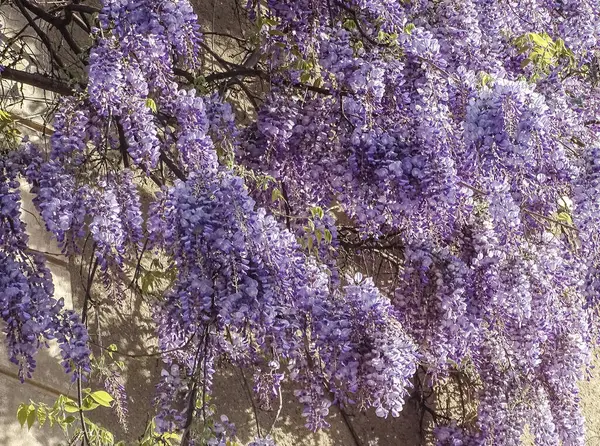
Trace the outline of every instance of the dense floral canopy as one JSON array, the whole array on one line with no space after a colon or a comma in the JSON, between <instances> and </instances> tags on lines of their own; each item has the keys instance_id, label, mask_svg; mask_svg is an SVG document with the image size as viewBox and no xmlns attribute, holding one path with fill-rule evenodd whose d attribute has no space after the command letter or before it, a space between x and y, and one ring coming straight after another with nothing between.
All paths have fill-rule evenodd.
<instances>
[{"instance_id":1,"label":"dense floral canopy","mask_svg":"<svg viewBox=\"0 0 600 446\"><path fill-rule=\"evenodd\" d=\"M29 183L44 223L69 256L83 255L83 242L94 244L91 278L125 291L144 254L164 258L173 281L153 307L165 367L157 391L158 429L181 432L185 445L194 442L194 426L210 415L206 401L223 359L252 372L256 398L268 407L277 397L281 383L292 382L309 429L326 428L330 405L374 410L381 417L398 416L415 385L415 377L441 393L449 378L462 373L473 381L475 420L449 413L434 419L434 435L440 445L518 445L526 424L538 445L584 445L584 427L577 386L584 374L597 334L597 307L600 296L600 198L599 93L600 7L595 0L268 0L265 6L249 0L246 8L257 29L256 65L235 67L239 76L257 76L269 81L254 117L241 122L223 94L195 91L207 51L195 12L186 0L105 0L90 34L89 78L59 102L49 154L27 142L0 159L0 308L11 356L25 377L35 369L35 350L51 338L59 340L67 372L84 375L90 370L86 313L62 310L43 259L28 252L26 230L20 218L19 180ZM155 187L148 210L142 205L142 184ZM225 444L227 429L217 428L211 444Z\"/></svg>"}]
</instances>

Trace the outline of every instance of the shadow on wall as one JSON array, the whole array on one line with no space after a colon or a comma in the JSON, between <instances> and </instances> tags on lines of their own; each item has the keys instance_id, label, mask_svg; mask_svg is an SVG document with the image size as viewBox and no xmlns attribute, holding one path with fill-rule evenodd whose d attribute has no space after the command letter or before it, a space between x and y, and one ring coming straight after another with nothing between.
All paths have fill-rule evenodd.
<instances>
[{"instance_id":1,"label":"shadow on wall","mask_svg":"<svg viewBox=\"0 0 600 446\"><path fill-rule=\"evenodd\" d=\"M420 419L416 408L409 401L400 418L379 419L372 410L367 414L360 413L347 418L360 442L354 440L351 430L342 417L339 409L332 407L331 426L328 430L312 433L305 428L301 405L297 401L291 389L287 387L283 394L284 402L282 411L271 433L279 446L353 446L388 446L397 445L416 446L421 444L420 431ZM94 419L105 426L110 426L117 439L125 440L127 444L135 444L148 421L155 413L152 402L162 366L159 357L146 358L123 358L126 365L125 377L129 411L128 419L129 431L124 430L113 412L106 410L94 412ZM103 346L116 343L120 352L135 355L143 355L155 350L154 330L148 306L139 298L133 298L119 305L104 309L101 320L95 322L95 315L90 318L90 326L99 323ZM240 370L222 363L215 378L212 400L216 407L216 419L225 414L235 425L239 439L245 443L254 438L257 431L253 405L249 392L253 385L249 372L243 376ZM268 412L257 409L258 420L263 436L269 431L274 421L276 409Z\"/></svg>"},{"instance_id":2,"label":"shadow on wall","mask_svg":"<svg viewBox=\"0 0 600 446\"><path fill-rule=\"evenodd\" d=\"M419 429L419 418L417 412L409 401L400 417L396 419L390 417L386 419L378 418L373 411L346 416L346 421L337 407L332 406L328 422L332 425L328 429L313 433L306 429L301 406L294 395L291 385L284 389L282 411L272 431L272 435L279 446L354 446L416 446L421 444ZM246 389L244 377L238 370L228 370L228 374L215 380L215 401L217 406L238 427L238 435L242 441L250 441L256 433L256 424L251 400ZM273 410L268 412L257 409L259 424L263 435L268 432L273 424L277 410L276 406Z\"/></svg>"},{"instance_id":3,"label":"shadow on wall","mask_svg":"<svg viewBox=\"0 0 600 446\"><path fill-rule=\"evenodd\" d=\"M29 430L25 427L21 428L16 416L19 405L30 401L43 403L52 406L59 393L55 388L60 388L68 395L74 396L73 389L68 387L69 381L55 357L51 356L48 350L42 350L37 354L38 367L32 379L22 384L16 374L17 369L13 364L7 365L7 356L5 351L0 352L1 357L0 366L0 446L54 446L66 443L65 437L59 428L50 428L47 423L42 429L37 423Z\"/></svg>"},{"instance_id":4,"label":"shadow on wall","mask_svg":"<svg viewBox=\"0 0 600 446\"><path fill-rule=\"evenodd\" d=\"M190 0L198 16L202 31L206 33L205 41L209 45L213 39L217 45L224 45L222 34L227 34L239 38L246 38L249 33L251 25L247 19L244 12L246 0ZM213 32L219 33L219 35L209 34Z\"/></svg>"}]
</instances>

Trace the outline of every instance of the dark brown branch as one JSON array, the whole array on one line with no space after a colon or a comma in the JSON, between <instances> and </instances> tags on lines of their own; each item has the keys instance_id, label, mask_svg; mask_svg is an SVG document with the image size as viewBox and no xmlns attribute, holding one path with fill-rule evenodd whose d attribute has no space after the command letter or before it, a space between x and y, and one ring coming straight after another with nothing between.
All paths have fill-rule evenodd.
<instances>
[{"instance_id":1,"label":"dark brown branch","mask_svg":"<svg viewBox=\"0 0 600 446\"><path fill-rule=\"evenodd\" d=\"M205 31L201 34L205 35L214 35L218 36L225 37L238 41L240 43L247 43L247 39L242 38L234 36L230 34L219 32L209 32Z\"/></svg>"},{"instance_id":2,"label":"dark brown branch","mask_svg":"<svg viewBox=\"0 0 600 446\"><path fill-rule=\"evenodd\" d=\"M288 195L286 186L284 182L282 182L281 186L283 198L284 198L284 203L286 211L287 216L289 217L286 217L286 226L289 232L291 229L291 224L289 216L293 213L292 212L291 206L289 202L289 197Z\"/></svg>"},{"instance_id":3,"label":"dark brown branch","mask_svg":"<svg viewBox=\"0 0 600 446\"><path fill-rule=\"evenodd\" d=\"M82 380L81 375L82 371L80 366L78 373L77 382L77 396L79 411L79 415L84 439L87 446L91 446L92 444L90 441L89 435L85 421L85 418L83 413L82 400Z\"/></svg>"},{"instance_id":4,"label":"dark brown branch","mask_svg":"<svg viewBox=\"0 0 600 446\"><path fill-rule=\"evenodd\" d=\"M119 148L121 152L123 164L127 170L130 166L128 154L128 145L126 137L122 126L119 120L117 120L117 126L119 138Z\"/></svg>"},{"instance_id":5,"label":"dark brown branch","mask_svg":"<svg viewBox=\"0 0 600 446\"><path fill-rule=\"evenodd\" d=\"M91 34L92 30L92 28L90 24L85 15L81 14L82 15L73 14L73 20L80 28L86 32Z\"/></svg>"},{"instance_id":6,"label":"dark brown branch","mask_svg":"<svg viewBox=\"0 0 600 446\"><path fill-rule=\"evenodd\" d=\"M140 272L142 259L145 252L146 251L149 240L149 238L146 238L138 259L136 263L136 265L134 273L131 281L128 287L129 288L131 288L136 282Z\"/></svg>"},{"instance_id":7,"label":"dark brown branch","mask_svg":"<svg viewBox=\"0 0 600 446\"><path fill-rule=\"evenodd\" d=\"M30 25L26 23L19 31L4 42L4 47L5 47L0 54L0 60L6 60L5 55L12 49L12 45L19 40L19 39L28 29Z\"/></svg>"},{"instance_id":8,"label":"dark brown branch","mask_svg":"<svg viewBox=\"0 0 600 446\"><path fill-rule=\"evenodd\" d=\"M229 69L235 66L242 67L234 63L228 61L222 58L207 45L203 43L200 43L201 47L206 51L223 67L227 69Z\"/></svg>"},{"instance_id":9,"label":"dark brown branch","mask_svg":"<svg viewBox=\"0 0 600 446\"><path fill-rule=\"evenodd\" d=\"M67 14L67 18L63 19L53 15L47 11L31 3L27 0L15 0L21 2L25 7L36 15L56 28L61 34L71 49L75 54L79 54L83 51L75 41L71 34L67 29L66 25L70 22L70 18Z\"/></svg>"},{"instance_id":10,"label":"dark brown branch","mask_svg":"<svg viewBox=\"0 0 600 446\"><path fill-rule=\"evenodd\" d=\"M240 68L222 72L217 72L207 75L204 79L209 82L240 76L248 76L263 77L267 77L267 74L263 71L251 68Z\"/></svg>"},{"instance_id":11,"label":"dark brown branch","mask_svg":"<svg viewBox=\"0 0 600 446\"><path fill-rule=\"evenodd\" d=\"M101 9L92 6L79 4L77 3L71 3L69 4L64 6L64 10L68 10L77 12L90 14L99 13L101 12Z\"/></svg>"},{"instance_id":12,"label":"dark brown branch","mask_svg":"<svg viewBox=\"0 0 600 446\"><path fill-rule=\"evenodd\" d=\"M35 73L31 73L6 67L0 72L0 78L17 82L19 82L63 95L71 95L73 92L73 88L66 82L40 74Z\"/></svg>"},{"instance_id":13,"label":"dark brown branch","mask_svg":"<svg viewBox=\"0 0 600 446\"><path fill-rule=\"evenodd\" d=\"M253 95L243 81L239 79L234 78L229 82L232 84L238 85L241 90L243 91L247 98L250 103L257 113L259 110L259 108L257 100L257 96Z\"/></svg>"},{"instance_id":14,"label":"dark brown branch","mask_svg":"<svg viewBox=\"0 0 600 446\"><path fill-rule=\"evenodd\" d=\"M88 275L87 287L86 287L81 318L83 324L86 324L89 307L89 305L91 298L91 290L99 262L97 257L93 263L91 271ZM92 255L93 256L95 252L95 246Z\"/></svg>"},{"instance_id":15,"label":"dark brown branch","mask_svg":"<svg viewBox=\"0 0 600 446\"><path fill-rule=\"evenodd\" d=\"M82 19L86 17L83 14L80 16L73 14L73 11L67 9L68 5L64 5L49 9L47 13L53 14L56 12L64 10L66 15L65 20L67 20L67 25L71 20L74 22L83 30L88 33L92 32L91 31L91 26L86 26L86 22Z\"/></svg>"},{"instance_id":16,"label":"dark brown branch","mask_svg":"<svg viewBox=\"0 0 600 446\"><path fill-rule=\"evenodd\" d=\"M75 18L80 18L71 11L65 11L65 20L62 25L58 28L63 37L73 52L77 55L81 54L83 51L66 27L69 23L74 22L81 26L76 20Z\"/></svg>"},{"instance_id":17,"label":"dark brown branch","mask_svg":"<svg viewBox=\"0 0 600 446\"><path fill-rule=\"evenodd\" d=\"M258 437L262 437L261 428L258 415L258 410L256 405L246 377L243 368L240 366L238 366L240 373L241 373L243 386L247 394L247 396L252 406L257 433Z\"/></svg>"},{"instance_id":18,"label":"dark brown branch","mask_svg":"<svg viewBox=\"0 0 600 446\"><path fill-rule=\"evenodd\" d=\"M337 4L340 8L346 11L352 15L352 19L356 25L357 28L362 37L368 41L368 42L374 46L381 47L387 47L388 45L381 43L377 41L367 34L365 30L362 28L359 18L358 20L357 12L343 3L338 1Z\"/></svg>"},{"instance_id":19,"label":"dark brown branch","mask_svg":"<svg viewBox=\"0 0 600 446\"><path fill-rule=\"evenodd\" d=\"M179 179L183 181L187 180L186 179L186 176L182 170L172 161L164 151L161 151L160 158L160 160L164 162L174 175Z\"/></svg>"},{"instance_id":20,"label":"dark brown branch","mask_svg":"<svg viewBox=\"0 0 600 446\"><path fill-rule=\"evenodd\" d=\"M16 0L15 3L21 3L30 11L38 17L56 27L60 26L64 23L62 20L44 9L31 3L26 0Z\"/></svg>"},{"instance_id":21,"label":"dark brown branch","mask_svg":"<svg viewBox=\"0 0 600 446\"><path fill-rule=\"evenodd\" d=\"M216 55L210 48L206 47L209 52L226 71L211 73L203 78L208 82L237 77L258 77L267 80L271 80L271 76L266 72L262 70L228 62ZM341 96L347 95L346 91L335 92L328 89L298 82L299 83L287 83L293 87L303 89L317 93L327 95L339 94ZM188 82L193 83L196 77L191 73L179 68L175 68L173 73L179 76L184 77Z\"/></svg>"},{"instance_id":22,"label":"dark brown branch","mask_svg":"<svg viewBox=\"0 0 600 446\"><path fill-rule=\"evenodd\" d=\"M91 33L92 29L92 24L91 26L90 21L83 11L79 11L79 15L73 14L74 18L81 28L85 30L86 32ZM79 6L85 6L83 5L76 5Z\"/></svg>"},{"instance_id":23,"label":"dark brown branch","mask_svg":"<svg viewBox=\"0 0 600 446\"><path fill-rule=\"evenodd\" d=\"M88 274L88 279L85 293L81 318L82 323L87 327L87 318L90 300L91 300L91 289L97 269L99 263L98 258L95 258L91 270ZM82 368L79 366L77 378L77 395L80 421L85 442L87 446L91 446L91 444L85 421L85 418L83 414L82 399ZM95 244L91 254L94 258L96 245Z\"/></svg>"},{"instance_id":24,"label":"dark brown branch","mask_svg":"<svg viewBox=\"0 0 600 446\"><path fill-rule=\"evenodd\" d=\"M49 38L45 32L41 29L33 19L25 7L21 0L15 0L15 4L22 14L41 40L48 50L53 59L60 68L64 70L66 68L62 60L58 55L52 46L51 42ZM50 18L54 19L54 16L50 15L42 9L35 6L32 11L42 19L46 20L42 15L34 11L39 9L45 15L51 16Z\"/></svg>"},{"instance_id":25,"label":"dark brown branch","mask_svg":"<svg viewBox=\"0 0 600 446\"><path fill-rule=\"evenodd\" d=\"M195 337L194 333L183 345L169 349L155 352L142 353L138 354L124 353L117 350L112 350L99 344L89 340L89 343L104 350L116 355L124 357L133 359L137 359L157 357L161 357L167 354L176 352L181 351L187 348Z\"/></svg>"},{"instance_id":26,"label":"dark brown branch","mask_svg":"<svg viewBox=\"0 0 600 446\"><path fill-rule=\"evenodd\" d=\"M362 446L362 442L359 436L345 411L340 407L339 410L343 420L347 427L353 439L356 446Z\"/></svg>"},{"instance_id":27,"label":"dark brown branch","mask_svg":"<svg viewBox=\"0 0 600 446\"><path fill-rule=\"evenodd\" d=\"M195 362L192 375L193 380L194 380L188 403L186 421L180 444L182 446L189 446L190 442L191 429L193 418L197 405L197 400L198 384L197 380L198 376L198 368L200 361L200 353L202 344L199 344L195 357ZM203 338L204 349L202 370L204 375L202 391L202 408L203 422L206 423L206 388L207 372L206 363L208 358L207 354L208 350L208 325L205 329Z\"/></svg>"},{"instance_id":28,"label":"dark brown branch","mask_svg":"<svg viewBox=\"0 0 600 446\"><path fill-rule=\"evenodd\" d=\"M123 160L124 167L129 168L130 165L128 148L129 150L129 145L123 129L119 119L117 119L116 122L117 127L119 136L119 149L121 153ZM164 183L142 163L139 163L139 167L145 172L146 172L149 177L158 187L162 187Z\"/></svg>"},{"instance_id":29,"label":"dark brown branch","mask_svg":"<svg viewBox=\"0 0 600 446\"><path fill-rule=\"evenodd\" d=\"M174 68L174 70L173 70L175 75L184 77L188 82L193 83L194 83L195 78L194 75L182 69L178 68Z\"/></svg>"}]
</instances>

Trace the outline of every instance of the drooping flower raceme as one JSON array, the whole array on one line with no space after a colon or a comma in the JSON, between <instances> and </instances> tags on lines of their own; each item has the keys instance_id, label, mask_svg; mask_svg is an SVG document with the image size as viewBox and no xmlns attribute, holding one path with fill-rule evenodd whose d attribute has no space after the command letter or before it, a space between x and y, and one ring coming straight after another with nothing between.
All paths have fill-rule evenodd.
<instances>
[{"instance_id":1,"label":"drooping flower raceme","mask_svg":"<svg viewBox=\"0 0 600 446\"><path fill-rule=\"evenodd\" d=\"M174 258L178 277L158 317L163 349L171 350L190 341L204 354L199 358L180 351L171 355L173 365L164 378L171 383L175 379L188 380L205 367L203 391L210 392L210 379L215 370L207 371L216 356L225 356L238 365L259 364L268 376L257 377L257 390L269 399L275 396L284 376L273 363L285 362L291 377L302 385L298 400L306 405L307 424L314 429L323 426L331 396L347 402L356 399L365 405L375 407L382 416L391 411L396 417L401 410L416 366L415 345L402 331L389 306L371 282L356 288L348 287L343 296L329 286L327 279L306 256L287 230L283 230L261 209L256 210L241 179L225 172L214 178L192 174L186 182L179 183L167 194L164 215L166 229L165 242ZM174 422L183 420L184 416L166 412L163 416ZM306 349L307 337L313 338L314 347ZM188 398L195 384L187 384ZM316 367L316 360L324 361L323 367ZM360 325L346 326L354 319Z\"/></svg>"},{"instance_id":2,"label":"drooping flower raceme","mask_svg":"<svg viewBox=\"0 0 600 446\"><path fill-rule=\"evenodd\" d=\"M30 378L36 365L35 356L39 347L46 344L51 340L56 339L61 350L63 366L68 373L76 370L77 373L89 371L89 350L87 346L87 332L81 323L78 315L64 308L64 299L54 299L54 288L51 274L42 255L30 252L27 245L28 239L25 226L21 219L21 206L19 194L20 183L17 176L24 171L25 159L11 156L0 160L0 314L4 324L3 330L6 336L11 361L19 366L19 375L21 379Z\"/></svg>"}]
</instances>

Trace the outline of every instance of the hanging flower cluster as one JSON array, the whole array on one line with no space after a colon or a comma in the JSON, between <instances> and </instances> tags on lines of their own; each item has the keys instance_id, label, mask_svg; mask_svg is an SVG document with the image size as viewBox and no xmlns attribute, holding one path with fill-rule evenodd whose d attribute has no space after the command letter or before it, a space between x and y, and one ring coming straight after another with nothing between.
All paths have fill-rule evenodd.
<instances>
[{"instance_id":1,"label":"hanging flower cluster","mask_svg":"<svg viewBox=\"0 0 600 446\"><path fill-rule=\"evenodd\" d=\"M250 370L258 403L265 409L272 408L285 382L292 382L309 429L325 428L331 406L369 408L382 417L400 415L418 370L434 388L455 374L468 373L476 383L477 421L437 418L434 433L439 445L518 445L527 423L538 444L584 445L584 432L577 388L596 340L598 293L600 289L598 119L600 100L594 81L600 37L600 7L593 1L501 1L269 0L257 15L258 1L246 6L258 21L262 59L271 86L252 123L238 127L232 108L215 94L205 97L178 84L176 71L202 68L202 42L197 18L187 0L105 0L93 36L86 92L61 100L47 160L26 143L21 151L0 161L0 300L11 357L30 374L35 350L48 339L58 338L66 368L87 367L87 333L77 318L52 297L51 276L41 260L29 254L20 212L17 175L28 180L44 223L68 255L80 255L88 233L94 262L106 284L126 278L127 265L150 251L165 258L174 279L154 308L159 343L165 366L157 389L158 427L164 431L179 430L189 437L195 420L205 421L215 413L207 402L215 375L225 362ZM138 185L149 179L160 188L144 215ZM212 444L223 444L232 431L228 422L214 424ZM380 257L381 266L359 274L367 250ZM266 189L248 186L258 178L268 178ZM349 232L359 241L352 245L342 236ZM341 254L355 248L348 263ZM250 444L274 444L269 437Z\"/></svg>"}]
</instances>

